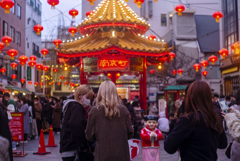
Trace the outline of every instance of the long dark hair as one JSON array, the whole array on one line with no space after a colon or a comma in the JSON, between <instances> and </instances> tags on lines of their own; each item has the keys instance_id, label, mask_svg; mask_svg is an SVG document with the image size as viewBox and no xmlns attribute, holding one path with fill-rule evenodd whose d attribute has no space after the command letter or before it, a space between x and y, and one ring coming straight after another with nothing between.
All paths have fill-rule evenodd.
<instances>
[{"instance_id":1,"label":"long dark hair","mask_svg":"<svg viewBox=\"0 0 240 161\"><path fill-rule=\"evenodd\" d=\"M9 100L7 101L3 98L6 97L6 96L10 98L10 94L7 92L6 92L3 94L2 101L3 104L6 108Z\"/></svg>"},{"instance_id":2,"label":"long dark hair","mask_svg":"<svg viewBox=\"0 0 240 161\"><path fill-rule=\"evenodd\" d=\"M193 123L200 124L200 117L198 112L200 112L202 115L204 119L204 121L207 127L209 127L220 133L223 131L223 127L221 122L221 118L220 117L216 111L213 106L211 90L209 86L206 82L202 81L196 81L192 83L188 90L188 91L185 104L186 112L186 117L192 116L193 114Z\"/></svg>"}]
</instances>

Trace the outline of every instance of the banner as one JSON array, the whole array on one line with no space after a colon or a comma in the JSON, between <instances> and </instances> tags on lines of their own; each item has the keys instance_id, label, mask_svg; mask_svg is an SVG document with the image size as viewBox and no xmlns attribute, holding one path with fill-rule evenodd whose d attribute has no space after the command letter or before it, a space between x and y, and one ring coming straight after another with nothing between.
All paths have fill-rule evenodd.
<instances>
[{"instance_id":1,"label":"banner","mask_svg":"<svg viewBox=\"0 0 240 161\"><path fill-rule=\"evenodd\" d=\"M24 141L24 113L18 112L14 112L12 113L11 114L12 118L9 123L9 127L12 135L12 140L15 141Z\"/></svg>"}]
</instances>

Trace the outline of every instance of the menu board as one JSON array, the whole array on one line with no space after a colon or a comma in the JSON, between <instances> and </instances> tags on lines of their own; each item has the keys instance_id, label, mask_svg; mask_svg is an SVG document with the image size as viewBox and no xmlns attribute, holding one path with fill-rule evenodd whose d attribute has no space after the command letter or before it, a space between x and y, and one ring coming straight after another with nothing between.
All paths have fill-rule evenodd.
<instances>
[{"instance_id":1,"label":"menu board","mask_svg":"<svg viewBox=\"0 0 240 161\"><path fill-rule=\"evenodd\" d=\"M12 140L15 141L24 141L24 113L18 112L12 112L11 114L12 118L9 123L9 127L12 135Z\"/></svg>"}]
</instances>

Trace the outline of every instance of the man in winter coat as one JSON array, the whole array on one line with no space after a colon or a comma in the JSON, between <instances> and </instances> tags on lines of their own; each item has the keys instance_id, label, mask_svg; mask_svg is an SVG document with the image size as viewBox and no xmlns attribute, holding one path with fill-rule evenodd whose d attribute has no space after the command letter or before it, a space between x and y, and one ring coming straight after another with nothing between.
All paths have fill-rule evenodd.
<instances>
[{"instance_id":1,"label":"man in winter coat","mask_svg":"<svg viewBox=\"0 0 240 161\"><path fill-rule=\"evenodd\" d=\"M59 133L60 131L61 115L61 106L58 99L54 97L52 97L54 104L55 105L50 105L53 111L52 117L52 121L53 131Z\"/></svg>"},{"instance_id":2,"label":"man in winter coat","mask_svg":"<svg viewBox=\"0 0 240 161\"><path fill-rule=\"evenodd\" d=\"M159 116L161 117L158 119L158 123L159 129L163 134L167 134L169 131L169 121L166 117L166 115L164 111L162 112L160 112Z\"/></svg>"},{"instance_id":3,"label":"man in winter coat","mask_svg":"<svg viewBox=\"0 0 240 161\"><path fill-rule=\"evenodd\" d=\"M34 100L35 113L37 126L38 131L38 135L40 136L40 132L42 128L42 119L41 121L42 106L40 102L39 102L37 97L35 97Z\"/></svg>"}]
</instances>

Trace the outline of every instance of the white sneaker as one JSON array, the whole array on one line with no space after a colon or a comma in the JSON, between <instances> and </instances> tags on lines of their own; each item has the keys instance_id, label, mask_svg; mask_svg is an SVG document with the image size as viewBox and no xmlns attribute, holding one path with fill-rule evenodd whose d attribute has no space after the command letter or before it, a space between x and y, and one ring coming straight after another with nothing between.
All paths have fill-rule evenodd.
<instances>
[{"instance_id":1,"label":"white sneaker","mask_svg":"<svg viewBox=\"0 0 240 161\"><path fill-rule=\"evenodd\" d=\"M14 151L18 150L17 149L16 147L11 149Z\"/></svg>"},{"instance_id":2,"label":"white sneaker","mask_svg":"<svg viewBox=\"0 0 240 161\"><path fill-rule=\"evenodd\" d=\"M27 139L25 142L24 140L24 143L28 143Z\"/></svg>"}]
</instances>

